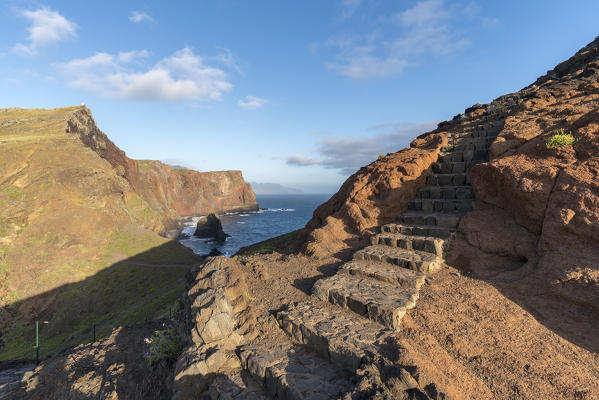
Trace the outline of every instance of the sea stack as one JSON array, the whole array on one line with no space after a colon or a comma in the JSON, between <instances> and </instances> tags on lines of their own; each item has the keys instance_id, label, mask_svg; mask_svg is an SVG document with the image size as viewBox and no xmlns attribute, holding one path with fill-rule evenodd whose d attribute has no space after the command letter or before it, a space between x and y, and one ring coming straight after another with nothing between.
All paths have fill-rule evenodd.
<instances>
[{"instance_id":1,"label":"sea stack","mask_svg":"<svg viewBox=\"0 0 599 400\"><path fill-rule=\"evenodd\" d=\"M194 236L202 238L214 238L220 242L224 242L229 235L224 232L222 226L221 222L219 218L216 214L212 213L205 217L201 217L197 224L196 229Z\"/></svg>"}]
</instances>

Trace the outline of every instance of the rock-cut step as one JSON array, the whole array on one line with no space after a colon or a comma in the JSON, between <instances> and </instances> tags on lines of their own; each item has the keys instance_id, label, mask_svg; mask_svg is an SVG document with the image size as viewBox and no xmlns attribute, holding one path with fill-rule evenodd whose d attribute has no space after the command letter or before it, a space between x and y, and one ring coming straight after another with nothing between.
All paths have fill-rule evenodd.
<instances>
[{"instance_id":1,"label":"rock-cut step","mask_svg":"<svg viewBox=\"0 0 599 400\"><path fill-rule=\"evenodd\" d=\"M455 211L464 212L472 210L472 199L413 199L408 202L408 210L419 210L433 212L453 212Z\"/></svg>"},{"instance_id":2,"label":"rock-cut step","mask_svg":"<svg viewBox=\"0 0 599 400\"><path fill-rule=\"evenodd\" d=\"M425 186L420 188L417 193L417 198L426 199L443 199L447 200L460 199L468 199L472 200L474 197L472 186L438 186L435 185L431 186Z\"/></svg>"},{"instance_id":3,"label":"rock-cut step","mask_svg":"<svg viewBox=\"0 0 599 400\"><path fill-rule=\"evenodd\" d=\"M281 400L317 400L340 399L346 393L352 390L353 386L349 379L349 374L334 367L331 363L305 348L287 343L254 344L242 346L239 351L242 367L251 374L254 379L263 384L269 397Z\"/></svg>"},{"instance_id":4,"label":"rock-cut step","mask_svg":"<svg viewBox=\"0 0 599 400\"><path fill-rule=\"evenodd\" d=\"M415 306L418 296L418 290L411 288L402 288L392 284L372 279L358 277L343 273L339 273L334 276L317 281L313 288L314 295L324 301L328 301L335 305L351 310L357 314L395 330L399 330L401 321L407 310Z\"/></svg>"},{"instance_id":5,"label":"rock-cut step","mask_svg":"<svg viewBox=\"0 0 599 400\"><path fill-rule=\"evenodd\" d=\"M441 153L438 158L438 162L469 162L473 160L488 160L488 151L486 150L475 151L471 150L465 150L463 151L457 151L446 153Z\"/></svg>"},{"instance_id":6,"label":"rock-cut step","mask_svg":"<svg viewBox=\"0 0 599 400\"><path fill-rule=\"evenodd\" d=\"M439 269L441 262L440 257L435 254L423 251L409 250L382 245L373 245L364 248L354 253L354 260L368 260L382 262L397 265L401 267L424 273L432 273Z\"/></svg>"},{"instance_id":7,"label":"rock-cut step","mask_svg":"<svg viewBox=\"0 0 599 400\"><path fill-rule=\"evenodd\" d=\"M406 235L399 233L393 233L383 232L371 237L371 245L382 245L399 248L407 250L413 250L425 252L437 255L442 258L443 254L443 250L444 240L436 237L432 237L412 235Z\"/></svg>"},{"instance_id":8,"label":"rock-cut step","mask_svg":"<svg viewBox=\"0 0 599 400\"><path fill-rule=\"evenodd\" d=\"M459 223L462 213L435 213L420 211L407 211L397 217L396 222L414 225L416 224L421 225L429 225L446 228L456 229Z\"/></svg>"},{"instance_id":9,"label":"rock-cut step","mask_svg":"<svg viewBox=\"0 0 599 400\"><path fill-rule=\"evenodd\" d=\"M461 186L470 185L470 175L467 171L462 173L446 173L448 174L434 173L427 176L426 181L426 185L452 186Z\"/></svg>"},{"instance_id":10,"label":"rock-cut step","mask_svg":"<svg viewBox=\"0 0 599 400\"><path fill-rule=\"evenodd\" d=\"M419 289L425 281L426 276L422 273L387 263L367 260L353 260L343 264L340 269L348 274L366 278L370 278L389 283L405 288L410 288Z\"/></svg>"},{"instance_id":11,"label":"rock-cut step","mask_svg":"<svg viewBox=\"0 0 599 400\"><path fill-rule=\"evenodd\" d=\"M441 227L433 225L400 223L390 223L381 227L381 231L384 233L400 233L404 235L412 235L426 237L435 237L443 239L449 239L454 234L455 230L454 228Z\"/></svg>"},{"instance_id":12,"label":"rock-cut step","mask_svg":"<svg viewBox=\"0 0 599 400\"><path fill-rule=\"evenodd\" d=\"M354 372L365 362L370 362L381 357L384 346L393 338L393 331L383 328L379 325L357 315L331 307L320 307L311 303L308 302L290 306L287 310L277 312L276 318L282 330L286 332L294 341L308 346L319 355L332 363L349 372Z\"/></svg>"}]
</instances>

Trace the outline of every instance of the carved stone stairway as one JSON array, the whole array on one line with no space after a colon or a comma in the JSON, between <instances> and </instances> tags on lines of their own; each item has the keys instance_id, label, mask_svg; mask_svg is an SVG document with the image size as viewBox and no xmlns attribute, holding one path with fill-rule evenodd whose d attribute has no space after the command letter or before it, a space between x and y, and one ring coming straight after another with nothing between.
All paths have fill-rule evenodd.
<instances>
[{"instance_id":1,"label":"carved stone stairway","mask_svg":"<svg viewBox=\"0 0 599 400\"><path fill-rule=\"evenodd\" d=\"M371 245L355 252L352 260L342 265L336 275L316 281L312 295L319 300L293 305L275 315L279 325L289 336L288 342L266 346L249 345L242 348L240 354L244 370L263 386L262 398L292 399L328 399L343 398L356 384L355 372L367 363L380 363L385 353L385 344L400 330L403 316L417 305L419 291L427 276L442 267L444 250L451 239L462 216L472 208L473 193L470 181L470 168L477 163L487 161L489 146L503 126L501 116L449 135L449 144L444 147L424 186L418 190L416 198L409 202L408 210L397 217L396 221L381 227L381 232L371 238ZM417 378L400 368L398 374L404 390L416 392L416 398L428 398L429 394L421 390ZM223 389L215 399L261 398L255 391L237 391L235 395L227 395Z\"/></svg>"}]
</instances>

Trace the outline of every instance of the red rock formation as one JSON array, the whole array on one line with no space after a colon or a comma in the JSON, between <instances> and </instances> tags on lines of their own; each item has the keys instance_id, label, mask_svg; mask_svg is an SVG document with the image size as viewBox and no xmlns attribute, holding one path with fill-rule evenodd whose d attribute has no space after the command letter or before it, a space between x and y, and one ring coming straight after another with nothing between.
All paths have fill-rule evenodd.
<instances>
[{"instance_id":1,"label":"red rock formation","mask_svg":"<svg viewBox=\"0 0 599 400\"><path fill-rule=\"evenodd\" d=\"M406 210L408 201L415 196L416 189L424 184L426 177L430 172L431 164L436 161L440 148L448 142L442 132L418 138L412 142L411 147L386 156L362 168L346 180L338 192L315 210L313 217L306 226L306 242L304 250L309 255L320 258L363 244L369 235L373 233L373 229L385 223L391 222L398 214Z\"/></svg>"},{"instance_id":2,"label":"red rock formation","mask_svg":"<svg viewBox=\"0 0 599 400\"><path fill-rule=\"evenodd\" d=\"M252 210L258 210L255 195L250 185L244 182L241 171L227 171L199 172L191 170L175 169L158 161L139 161L139 171L136 184L140 195L154 207L166 212L173 211L182 216L197 215L205 215L212 212Z\"/></svg>"},{"instance_id":3,"label":"red rock formation","mask_svg":"<svg viewBox=\"0 0 599 400\"><path fill-rule=\"evenodd\" d=\"M448 258L449 263L485 276L501 276L530 293L549 293L599 312L599 37L574 56L519 92L501 97L486 105L477 104L452 120L441 123L437 130L421 136L412 146L363 168L347 180L337 193L326 203L320 206L307 226L305 252L314 256L333 254L349 247L361 245L374 227L390 221L406 208L406 203L423 183L429 167L436 159L444 132L459 132L477 124L489 122L490 129L496 129L499 122L499 134L489 149L490 161L473 167L471 178L477 200L472 211L461 220L458 234ZM545 141L562 129L577 138L575 144L549 149Z\"/></svg>"},{"instance_id":4,"label":"red rock formation","mask_svg":"<svg viewBox=\"0 0 599 400\"><path fill-rule=\"evenodd\" d=\"M572 302L584 305L599 312L599 37L571 58L540 78L532 85L512 95L502 97L484 107L490 115L502 104L509 103L509 111L502 130L490 149L491 161L472 168L472 181L477 200L474 211L462 219L459 234L448 262L479 273L498 273L533 294L549 291L555 295ZM545 142L561 129L577 138L575 144L549 149Z\"/></svg>"}]
</instances>

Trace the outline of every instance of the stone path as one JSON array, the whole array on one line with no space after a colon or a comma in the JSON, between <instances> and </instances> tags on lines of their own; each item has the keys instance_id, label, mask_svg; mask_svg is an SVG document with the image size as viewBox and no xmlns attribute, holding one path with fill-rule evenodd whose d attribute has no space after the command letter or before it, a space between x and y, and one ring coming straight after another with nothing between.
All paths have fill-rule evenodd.
<instances>
[{"instance_id":1,"label":"stone path","mask_svg":"<svg viewBox=\"0 0 599 400\"><path fill-rule=\"evenodd\" d=\"M385 357L385 346L401 328L402 317L417 305L419 291L427 276L442 267L444 250L451 239L461 217L471 209L474 196L470 182L470 168L474 165L488 160L488 147L503 126L503 120L488 118L486 122L450 135L448 145L444 147L425 185L418 190L417 197L409 202L408 210L397 217L396 222L381 226L381 232L371 238L371 245L356 252L352 260L344 264L335 275L317 281L313 288L314 301L291 305L286 310L275 313L281 329L288 334L289 341L267 346L247 345L240 350L243 369L262 385L264 398L290 399L329 399L342 398L354 389L357 381L355 374L363 365L380 363ZM426 392L421 391L416 380L405 369L401 369L398 377L406 391L418 391L416 398L430 398ZM249 393L237 387L238 395L232 396L221 391L217 398L244 399Z\"/></svg>"}]
</instances>

